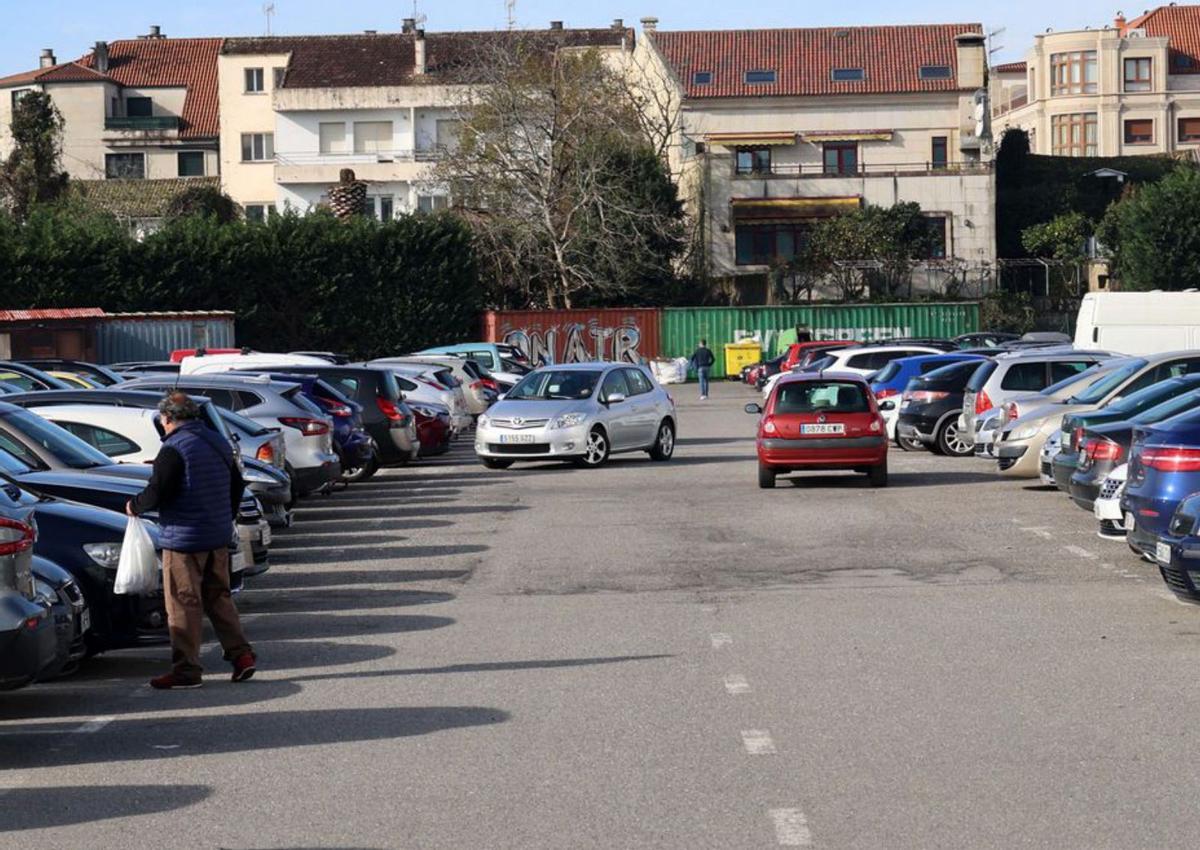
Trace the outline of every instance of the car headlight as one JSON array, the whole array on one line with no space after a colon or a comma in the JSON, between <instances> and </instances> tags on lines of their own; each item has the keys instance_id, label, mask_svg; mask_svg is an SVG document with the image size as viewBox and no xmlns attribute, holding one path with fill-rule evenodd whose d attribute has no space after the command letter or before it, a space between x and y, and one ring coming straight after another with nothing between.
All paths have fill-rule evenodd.
<instances>
[{"instance_id":1,"label":"car headlight","mask_svg":"<svg viewBox=\"0 0 1200 850\"><path fill-rule=\"evenodd\" d=\"M570 413L559 416L551 422L551 429L562 429L574 427L584 423L587 418L587 414L581 413Z\"/></svg>"},{"instance_id":2,"label":"car headlight","mask_svg":"<svg viewBox=\"0 0 1200 850\"><path fill-rule=\"evenodd\" d=\"M107 569L116 569L120 560L122 547L121 543L109 542L111 543L98 543L84 544L82 548L89 557L97 564Z\"/></svg>"},{"instance_id":3,"label":"car headlight","mask_svg":"<svg viewBox=\"0 0 1200 850\"><path fill-rule=\"evenodd\" d=\"M477 427L487 427L490 423L489 417L485 414L480 414L477 419Z\"/></svg>"},{"instance_id":4,"label":"car headlight","mask_svg":"<svg viewBox=\"0 0 1200 850\"><path fill-rule=\"evenodd\" d=\"M1015 441L1030 439L1037 435L1041 429L1041 424L1031 424L1022 427L1022 428L1012 433L1009 439Z\"/></svg>"}]
</instances>

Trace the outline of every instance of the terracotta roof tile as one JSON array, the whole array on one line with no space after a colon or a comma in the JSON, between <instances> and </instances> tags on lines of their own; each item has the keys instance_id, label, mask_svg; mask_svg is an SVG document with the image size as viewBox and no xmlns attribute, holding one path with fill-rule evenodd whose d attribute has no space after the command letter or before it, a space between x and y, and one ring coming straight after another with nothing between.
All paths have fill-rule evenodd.
<instances>
[{"instance_id":1,"label":"terracotta roof tile","mask_svg":"<svg viewBox=\"0 0 1200 850\"><path fill-rule=\"evenodd\" d=\"M106 316L104 309L98 308L36 308L28 309L0 310L0 322L11 322L66 319L97 318Z\"/></svg>"},{"instance_id":2,"label":"terracotta roof tile","mask_svg":"<svg viewBox=\"0 0 1200 850\"><path fill-rule=\"evenodd\" d=\"M185 190L197 187L219 188L220 178L212 177L148 179L73 180L70 185L77 194L114 215L137 219L151 219L164 217L172 199Z\"/></svg>"},{"instance_id":3,"label":"terracotta roof tile","mask_svg":"<svg viewBox=\"0 0 1200 850\"><path fill-rule=\"evenodd\" d=\"M1195 5L1179 6L1171 5L1159 7L1128 23L1127 29L1144 29L1148 37L1166 37L1170 39L1169 55L1169 74L1200 74L1200 6Z\"/></svg>"},{"instance_id":4,"label":"terracotta roof tile","mask_svg":"<svg viewBox=\"0 0 1200 850\"><path fill-rule=\"evenodd\" d=\"M688 98L927 92L958 90L956 35L983 32L981 23L951 24L758 30L656 32L652 37L660 53L673 68ZM833 68L863 68L866 78L853 82L833 82L830 76ZM949 79L920 79L919 70L922 65L948 65L951 70ZM743 73L756 70L775 70L775 83L745 84ZM693 80L694 72L711 71L711 83L698 85Z\"/></svg>"},{"instance_id":5,"label":"terracotta roof tile","mask_svg":"<svg viewBox=\"0 0 1200 850\"><path fill-rule=\"evenodd\" d=\"M52 66L47 68L41 68L5 77L0 79L0 87L8 87L26 84L57 82L91 82L105 80L109 78L95 70L77 62L70 62Z\"/></svg>"},{"instance_id":6,"label":"terracotta roof tile","mask_svg":"<svg viewBox=\"0 0 1200 850\"><path fill-rule=\"evenodd\" d=\"M1025 73L1027 68L1025 61L1015 61L994 66L992 70L997 73Z\"/></svg>"}]
</instances>

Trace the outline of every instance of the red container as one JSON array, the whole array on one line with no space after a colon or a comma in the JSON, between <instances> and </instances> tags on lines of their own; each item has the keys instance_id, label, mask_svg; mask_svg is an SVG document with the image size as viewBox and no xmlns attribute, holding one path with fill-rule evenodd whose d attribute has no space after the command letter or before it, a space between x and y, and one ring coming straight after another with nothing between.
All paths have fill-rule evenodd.
<instances>
[{"instance_id":1,"label":"red container","mask_svg":"<svg viewBox=\"0 0 1200 850\"><path fill-rule=\"evenodd\" d=\"M659 357L661 352L661 311L653 308L538 311L488 311L481 320L484 341L511 344L523 350L533 363L568 363L601 360L636 363Z\"/></svg>"}]
</instances>

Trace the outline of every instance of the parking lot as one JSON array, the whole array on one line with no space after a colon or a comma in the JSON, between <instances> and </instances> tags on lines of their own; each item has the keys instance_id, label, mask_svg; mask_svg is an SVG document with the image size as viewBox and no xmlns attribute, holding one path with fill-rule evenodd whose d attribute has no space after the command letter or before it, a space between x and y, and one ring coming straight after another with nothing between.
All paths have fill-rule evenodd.
<instances>
[{"instance_id":1,"label":"parking lot","mask_svg":"<svg viewBox=\"0 0 1200 850\"><path fill-rule=\"evenodd\" d=\"M531 463L496 472L479 466L467 437L445 456L302 502L295 527L275 535L271 569L237 598L260 659L259 675L243 687L214 675L200 691L154 692L144 683L166 663L165 647L107 652L74 677L6 695L0 702L0 820L3 846L110 848L175 843L214 848L851 847L1191 847L1200 828L1200 809L1188 799L1200 772L1186 742L1190 708L1199 697L1200 612L1175 600L1152 567L1095 534L1095 520L1037 481L1000 480L989 462L892 451L890 486L872 490L862 474L805 475L765 492L756 486L752 419L741 408L759 395L742 385L721 384L701 403L693 386L672 388L680 409L679 448L669 464L624 454L597 471ZM217 668L220 648L209 643L205 659Z\"/></svg>"}]
</instances>

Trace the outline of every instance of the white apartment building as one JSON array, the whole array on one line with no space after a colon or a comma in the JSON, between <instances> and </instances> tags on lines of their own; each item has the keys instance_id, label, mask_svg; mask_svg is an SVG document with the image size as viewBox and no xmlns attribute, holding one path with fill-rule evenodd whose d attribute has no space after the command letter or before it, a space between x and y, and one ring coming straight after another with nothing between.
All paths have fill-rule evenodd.
<instances>
[{"instance_id":1,"label":"white apartment building","mask_svg":"<svg viewBox=\"0 0 1200 850\"><path fill-rule=\"evenodd\" d=\"M918 202L939 239L931 262L985 266L995 262L994 179L990 165L985 86L986 50L981 24L684 32L660 31L656 19L646 19L635 62L643 76L658 76L677 91L679 106L677 142L672 158L690 211L699 217L713 276L738 279L752 291L774 265L791 258L816 220L865 205L890 206L899 202Z\"/></svg>"},{"instance_id":2,"label":"white apartment building","mask_svg":"<svg viewBox=\"0 0 1200 850\"><path fill-rule=\"evenodd\" d=\"M1129 21L1119 15L1109 27L1039 34L1025 61L994 67L991 80L993 121L997 137L1012 126L1028 132L1033 153L1068 156L1114 156L1173 153L1200 149L1200 5L1159 7Z\"/></svg>"}]
</instances>

